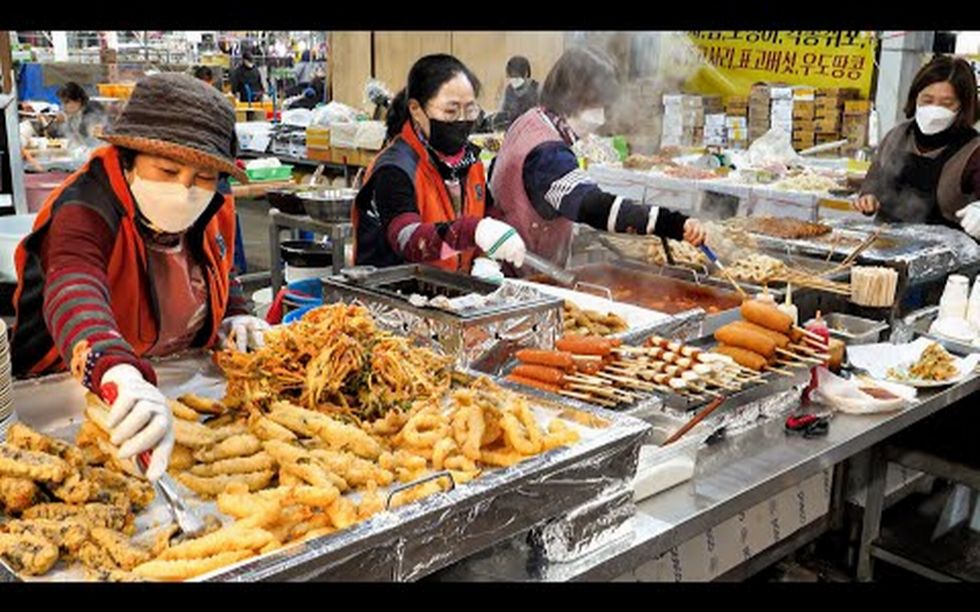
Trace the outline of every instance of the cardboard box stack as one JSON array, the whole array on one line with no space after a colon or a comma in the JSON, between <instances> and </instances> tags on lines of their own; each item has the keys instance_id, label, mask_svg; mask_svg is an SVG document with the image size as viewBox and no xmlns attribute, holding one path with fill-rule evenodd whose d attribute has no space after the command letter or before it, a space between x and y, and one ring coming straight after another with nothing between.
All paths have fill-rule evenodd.
<instances>
[{"instance_id":1,"label":"cardboard box stack","mask_svg":"<svg viewBox=\"0 0 980 612\"><path fill-rule=\"evenodd\" d=\"M701 96L678 94L664 94L663 99L664 111L662 128L661 147L673 146L679 147L700 145L703 141L705 119L703 103Z\"/></svg>"},{"instance_id":2,"label":"cardboard box stack","mask_svg":"<svg viewBox=\"0 0 980 612\"><path fill-rule=\"evenodd\" d=\"M748 111L748 140L751 142L765 134L770 128L770 88L768 84L762 83L757 83L752 86L749 98Z\"/></svg>"},{"instance_id":3,"label":"cardboard box stack","mask_svg":"<svg viewBox=\"0 0 980 612\"><path fill-rule=\"evenodd\" d=\"M847 88L817 88L815 98L815 112L814 121L815 145L841 140L841 118L845 100L857 99L858 90ZM830 151L826 155L840 155L835 151Z\"/></svg>"},{"instance_id":4,"label":"cardboard box stack","mask_svg":"<svg viewBox=\"0 0 980 612\"><path fill-rule=\"evenodd\" d=\"M798 151L813 147L815 142L814 122L815 112L815 89L811 87L795 87L793 94L792 119L792 140L794 149Z\"/></svg>"},{"instance_id":5,"label":"cardboard box stack","mask_svg":"<svg viewBox=\"0 0 980 612\"><path fill-rule=\"evenodd\" d=\"M793 111L793 88L789 86L774 86L770 87L770 128L776 128L780 129L788 135L792 135L793 123L792 115Z\"/></svg>"},{"instance_id":6,"label":"cardboard box stack","mask_svg":"<svg viewBox=\"0 0 980 612\"><path fill-rule=\"evenodd\" d=\"M870 120L871 100L845 100L844 104L841 137L847 138L848 142L842 150L842 155L851 156L868 145L868 133Z\"/></svg>"},{"instance_id":7,"label":"cardboard box stack","mask_svg":"<svg viewBox=\"0 0 980 612\"><path fill-rule=\"evenodd\" d=\"M749 96L728 96L724 103L726 135L727 145L734 149L745 149L748 143L748 120Z\"/></svg>"}]
</instances>

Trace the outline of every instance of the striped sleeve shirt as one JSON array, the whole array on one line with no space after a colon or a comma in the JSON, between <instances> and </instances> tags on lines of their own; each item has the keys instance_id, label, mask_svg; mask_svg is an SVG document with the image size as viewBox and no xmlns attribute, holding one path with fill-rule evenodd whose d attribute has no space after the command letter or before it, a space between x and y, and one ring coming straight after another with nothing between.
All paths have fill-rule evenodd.
<instances>
[{"instance_id":1,"label":"striped sleeve shirt","mask_svg":"<svg viewBox=\"0 0 980 612\"><path fill-rule=\"evenodd\" d=\"M43 311L44 320L64 362L69 365L79 344L85 342L92 353L97 355L91 375L86 383L91 390L98 391L103 374L114 365L125 363L137 367L148 381L155 383L155 374L149 362L139 357L119 331L111 305L107 272L115 238L107 222L94 210L81 203L71 203L63 205L52 218L50 228L41 246L41 262L46 272ZM248 312L240 284L232 279L228 315Z\"/></svg>"},{"instance_id":2,"label":"striped sleeve shirt","mask_svg":"<svg viewBox=\"0 0 980 612\"><path fill-rule=\"evenodd\" d=\"M571 148L560 142L547 142L536 147L529 153L524 162L522 172L526 192L537 213L547 220L563 217L575 222L586 224L598 230L619 233L653 234L679 240L683 239L683 226L688 217L680 213L664 208L642 204L605 192L579 167L577 158Z\"/></svg>"}]
</instances>

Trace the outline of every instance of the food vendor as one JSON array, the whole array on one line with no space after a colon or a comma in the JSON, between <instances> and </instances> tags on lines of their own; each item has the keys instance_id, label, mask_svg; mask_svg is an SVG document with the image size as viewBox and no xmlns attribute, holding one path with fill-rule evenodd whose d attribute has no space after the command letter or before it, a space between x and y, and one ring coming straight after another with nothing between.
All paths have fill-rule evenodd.
<instances>
[{"instance_id":1,"label":"food vendor","mask_svg":"<svg viewBox=\"0 0 980 612\"><path fill-rule=\"evenodd\" d=\"M531 66L527 58L522 56L513 56L507 62L505 67L507 82L500 111L492 116L492 129L504 131L520 116L538 103L539 91L539 83L531 78Z\"/></svg>"},{"instance_id":2,"label":"food vendor","mask_svg":"<svg viewBox=\"0 0 980 612\"><path fill-rule=\"evenodd\" d=\"M602 231L659 235L700 245L706 236L698 220L667 209L642 204L605 192L580 168L572 145L579 139L596 131L604 122L604 107L616 100L618 89L614 64L601 52L588 48L571 48L559 58L547 77L541 91L540 105L526 112L511 125L490 170L490 190L495 204L489 215L516 227L529 250L563 267L569 257L574 222L583 223Z\"/></svg>"},{"instance_id":3,"label":"food vendor","mask_svg":"<svg viewBox=\"0 0 980 612\"><path fill-rule=\"evenodd\" d=\"M250 315L241 287L232 274L235 219L233 200L218 192L218 181L229 173L244 182L248 179L236 165L235 113L224 96L213 87L186 74L162 73L139 80L118 121L101 136L111 144L93 151L87 163L49 196L38 215L33 230L18 246L15 257L19 279L14 298L17 317L13 338L13 369L15 376L40 375L68 369L90 390L102 396L107 383L115 383L118 394L110 409L111 441L120 447L120 458L128 458L150 448L154 451L147 475L151 480L164 473L174 441L171 414L147 357L160 356L234 337L240 350L261 345L267 323Z\"/></svg>"},{"instance_id":4,"label":"food vendor","mask_svg":"<svg viewBox=\"0 0 980 612\"><path fill-rule=\"evenodd\" d=\"M513 228L497 220L483 218L488 199L483 165L479 159L479 149L467 140L481 111L476 100L481 85L471 71L455 57L443 54L423 56L410 69L407 86L393 100L386 118L389 144L375 159L366 174L364 184L357 195L353 215L356 264L384 267L408 263L429 263L448 270L470 271L473 261L480 253L521 266L525 251L524 242Z\"/></svg>"},{"instance_id":5,"label":"food vendor","mask_svg":"<svg viewBox=\"0 0 980 612\"><path fill-rule=\"evenodd\" d=\"M99 145L98 137L107 121L106 109L99 103L90 99L88 95L78 83L68 82L58 90L57 95L61 103L63 111L57 115L52 126L54 133L68 139L70 147L86 147L93 148Z\"/></svg>"},{"instance_id":6,"label":"food vendor","mask_svg":"<svg viewBox=\"0 0 980 612\"><path fill-rule=\"evenodd\" d=\"M883 139L862 186L855 208L866 215L876 215L876 219L887 222L928 223L960 227L974 238L980 238L980 138L973 126L977 119L977 84L972 68L965 60L948 56L937 56L919 70L912 83L905 107L906 121L899 123Z\"/></svg>"}]
</instances>

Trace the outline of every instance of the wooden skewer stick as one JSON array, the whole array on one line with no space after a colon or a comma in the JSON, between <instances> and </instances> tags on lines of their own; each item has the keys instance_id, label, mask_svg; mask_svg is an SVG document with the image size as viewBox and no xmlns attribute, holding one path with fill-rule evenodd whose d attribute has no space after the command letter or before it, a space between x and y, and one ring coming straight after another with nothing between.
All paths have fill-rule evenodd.
<instances>
[{"instance_id":1,"label":"wooden skewer stick","mask_svg":"<svg viewBox=\"0 0 980 612\"><path fill-rule=\"evenodd\" d=\"M786 366L790 368L800 368L805 369L811 367L806 364L788 360L784 359L777 359L776 363Z\"/></svg>"},{"instance_id":2,"label":"wooden skewer stick","mask_svg":"<svg viewBox=\"0 0 980 612\"><path fill-rule=\"evenodd\" d=\"M794 326L794 329L800 332L805 336L815 340L821 343L821 344L825 344L825 340L819 335L804 328L798 326Z\"/></svg>"},{"instance_id":3,"label":"wooden skewer stick","mask_svg":"<svg viewBox=\"0 0 980 612\"><path fill-rule=\"evenodd\" d=\"M825 364L825 360L816 359L811 357L803 356L793 352L784 349L776 348L777 353L787 356L800 361L805 362L811 363L817 365Z\"/></svg>"},{"instance_id":4,"label":"wooden skewer stick","mask_svg":"<svg viewBox=\"0 0 980 612\"><path fill-rule=\"evenodd\" d=\"M798 344L789 344L788 346L795 351L799 351L812 356L820 358L829 358L829 355L810 347Z\"/></svg>"},{"instance_id":5,"label":"wooden skewer stick","mask_svg":"<svg viewBox=\"0 0 980 612\"><path fill-rule=\"evenodd\" d=\"M731 391L741 391L741 385L732 385L721 382L715 379L707 379L707 382L711 385L724 389Z\"/></svg>"},{"instance_id":6,"label":"wooden skewer stick","mask_svg":"<svg viewBox=\"0 0 980 612\"><path fill-rule=\"evenodd\" d=\"M616 390L592 385L572 382L569 386L572 390L584 391L596 395L598 395L605 398L617 400L622 399Z\"/></svg>"},{"instance_id":7,"label":"wooden skewer stick","mask_svg":"<svg viewBox=\"0 0 980 612\"><path fill-rule=\"evenodd\" d=\"M572 356L573 360L584 361L601 361L603 357L596 355L583 355L573 354Z\"/></svg>"},{"instance_id":8,"label":"wooden skewer stick","mask_svg":"<svg viewBox=\"0 0 980 612\"><path fill-rule=\"evenodd\" d=\"M724 399L719 397L710 403L688 422L669 437L661 446L665 446L674 442L689 431L701 421L718 408L723 403Z\"/></svg>"},{"instance_id":9,"label":"wooden skewer stick","mask_svg":"<svg viewBox=\"0 0 980 612\"><path fill-rule=\"evenodd\" d=\"M795 376L794 373L784 369L773 366L766 366L764 370L768 372L770 371L784 376L791 377Z\"/></svg>"},{"instance_id":10,"label":"wooden skewer stick","mask_svg":"<svg viewBox=\"0 0 980 612\"><path fill-rule=\"evenodd\" d=\"M600 371L597 375L605 379L638 389L643 390L652 390L652 385L646 382L637 379L601 372Z\"/></svg>"},{"instance_id":11,"label":"wooden skewer stick","mask_svg":"<svg viewBox=\"0 0 980 612\"><path fill-rule=\"evenodd\" d=\"M575 392L562 389L558 392L562 395L579 400L598 404L607 407L615 407L618 403L612 401L584 393Z\"/></svg>"}]
</instances>

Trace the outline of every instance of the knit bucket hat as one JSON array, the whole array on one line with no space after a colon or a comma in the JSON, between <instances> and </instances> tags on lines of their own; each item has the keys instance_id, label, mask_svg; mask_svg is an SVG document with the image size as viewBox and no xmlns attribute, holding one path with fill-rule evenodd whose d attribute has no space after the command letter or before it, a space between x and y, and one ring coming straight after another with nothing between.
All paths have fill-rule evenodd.
<instances>
[{"instance_id":1,"label":"knit bucket hat","mask_svg":"<svg viewBox=\"0 0 980 612\"><path fill-rule=\"evenodd\" d=\"M114 124L104 132L102 139L112 144L142 152L170 158L189 164L228 173L243 183L248 182L247 174L235 165L238 145L235 129L235 113L228 100L212 86L189 75L178 73L160 73L138 80L127 104Z\"/></svg>"}]
</instances>

